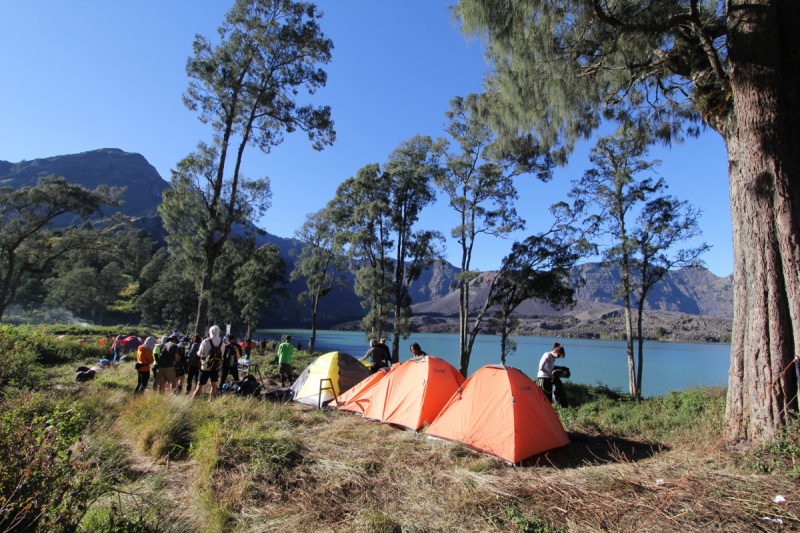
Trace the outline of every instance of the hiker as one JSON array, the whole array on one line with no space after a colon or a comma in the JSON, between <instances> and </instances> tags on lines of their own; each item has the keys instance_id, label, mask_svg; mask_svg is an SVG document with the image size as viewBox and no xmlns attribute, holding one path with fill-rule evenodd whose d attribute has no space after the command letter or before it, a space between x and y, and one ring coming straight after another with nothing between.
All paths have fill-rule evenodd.
<instances>
[{"instance_id":1,"label":"hiker","mask_svg":"<svg viewBox=\"0 0 800 533\"><path fill-rule=\"evenodd\" d=\"M279 368L279 372L281 379L281 387L285 387L285 379L288 379L290 386L292 383L292 356L294 352L294 346L291 344L292 336L287 334L285 343L284 341L278 348Z\"/></svg>"},{"instance_id":2,"label":"hiker","mask_svg":"<svg viewBox=\"0 0 800 533\"><path fill-rule=\"evenodd\" d=\"M297 349L298 351L302 350L302 343L300 342L299 341L297 345Z\"/></svg>"},{"instance_id":3,"label":"hiker","mask_svg":"<svg viewBox=\"0 0 800 533\"><path fill-rule=\"evenodd\" d=\"M175 363L175 372L177 383L177 392L181 394L186 375L187 369L186 369L188 345L190 341L189 337L185 336L181 338L178 346L180 351L178 360Z\"/></svg>"},{"instance_id":4,"label":"hiker","mask_svg":"<svg viewBox=\"0 0 800 533\"><path fill-rule=\"evenodd\" d=\"M209 327L209 338L204 339L200 345L198 352L198 356L201 361L201 369L198 384L193 395L193 400L197 397L208 382L211 381L211 390L208 398L211 399L217 394L217 385L219 378L219 372L222 362L222 352L223 344L220 338L220 328L216 326Z\"/></svg>"},{"instance_id":5,"label":"hiker","mask_svg":"<svg viewBox=\"0 0 800 533\"><path fill-rule=\"evenodd\" d=\"M114 362L118 362L121 353L122 347L121 342L122 336L118 335L114 340L112 344L111 349L114 355L113 360Z\"/></svg>"},{"instance_id":6,"label":"hiker","mask_svg":"<svg viewBox=\"0 0 800 533\"><path fill-rule=\"evenodd\" d=\"M166 341L166 337L162 337L157 343L153 350L153 356L155 364L151 366L153 374L153 391L156 391L158 386L157 383L158 366L161 352Z\"/></svg>"},{"instance_id":7,"label":"hiker","mask_svg":"<svg viewBox=\"0 0 800 533\"><path fill-rule=\"evenodd\" d=\"M386 353L387 357L387 360L391 361L391 352L390 348L386 345L386 338L382 336L379 340L379 345L378 347L383 349Z\"/></svg>"},{"instance_id":8,"label":"hiker","mask_svg":"<svg viewBox=\"0 0 800 533\"><path fill-rule=\"evenodd\" d=\"M196 386L199 382L199 376L201 365L198 355L201 340L200 335L195 335L187 355L187 367L186 390L186 394L191 394L193 382Z\"/></svg>"},{"instance_id":9,"label":"hiker","mask_svg":"<svg viewBox=\"0 0 800 533\"><path fill-rule=\"evenodd\" d=\"M156 342L155 337L149 336L144 343L137 348L137 361L136 365L137 375L137 384L134 390L134 394L143 394L148 384L150 372L150 365L154 363L153 352Z\"/></svg>"},{"instance_id":10,"label":"hiker","mask_svg":"<svg viewBox=\"0 0 800 533\"><path fill-rule=\"evenodd\" d=\"M175 364L180 358L180 353L179 338L175 335L171 335L162 346L160 353L158 365L157 385L160 392L164 394L166 387L166 383L170 384L172 393L176 391L177 385L176 371Z\"/></svg>"},{"instance_id":11,"label":"hiker","mask_svg":"<svg viewBox=\"0 0 800 533\"><path fill-rule=\"evenodd\" d=\"M266 352L267 346L267 341L264 339L262 339L260 345L260 349L263 351L261 352Z\"/></svg>"},{"instance_id":12,"label":"hiker","mask_svg":"<svg viewBox=\"0 0 800 533\"><path fill-rule=\"evenodd\" d=\"M227 334L224 341L223 362L221 372L221 378L219 384L220 389L225 384L229 374L233 376L233 381L239 381L238 365L238 361L241 357L241 348L236 342L235 336L231 334Z\"/></svg>"},{"instance_id":13,"label":"hiker","mask_svg":"<svg viewBox=\"0 0 800 533\"><path fill-rule=\"evenodd\" d=\"M362 362L368 358L371 358L370 371L373 374L379 370L390 366L390 358L388 358L385 350L379 347L379 341L373 338L370 342L370 348L363 357L358 360Z\"/></svg>"},{"instance_id":14,"label":"hiker","mask_svg":"<svg viewBox=\"0 0 800 533\"><path fill-rule=\"evenodd\" d=\"M429 355L426 352L422 351L420 345L417 343L412 343L410 347L410 351L412 352L414 358L415 357L420 357Z\"/></svg>"},{"instance_id":15,"label":"hiker","mask_svg":"<svg viewBox=\"0 0 800 533\"><path fill-rule=\"evenodd\" d=\"M248 338L247 340L246 338L246 345L244 349L244 358L248 361L250 360L252 348L253 340Z\"/></svg>"},{"instance_id":16,"label":"hiker","mask_svg":"<svg viewBox=\"0 0 800 533\"><path fill-rule=\"evenodd\" d=\"M543 354L539 364L539 369L537 377L537 383L547 397L548 401L553 402L553 369L556 358L565 358L565 350L558 342L554 342L552 350Z\"/></svg>"}]
</instances>

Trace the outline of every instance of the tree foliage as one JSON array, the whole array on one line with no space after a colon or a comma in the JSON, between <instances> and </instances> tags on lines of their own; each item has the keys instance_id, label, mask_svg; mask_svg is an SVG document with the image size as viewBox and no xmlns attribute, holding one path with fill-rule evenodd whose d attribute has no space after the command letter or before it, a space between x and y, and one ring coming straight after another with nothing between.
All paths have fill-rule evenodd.
<instances>
[{"instance_id":1,"label":"tree foliage","mask_svg":"<svg viewBox=\"0 0 800 533\"><path fill-rule=\"evenodd\" d=\"M274 244L268 243L254 250L253 255L249 259L236 269L234 281L234 294L240 308L240 315L247 328L245 339L251 339L263 311L268 310L275 305L277 298L288 298L289 294L284 286L286 279L286 262L280 256L278 247Z\"/></svg>"},{"instance_id":2,"label":"tree foliage","mask_svg":"<svg viewBox=\"0 0 800 533\"><path fill-rule=\"evenodd\" d=\"M335 233L329 211L324 209L314 213L308 214L304 223L295 233L295 245L303 243L299 253L294 248L290 253L296 256L294 267L290 277L292 281L305 277L307 289L298 295L298 302L303 303L308 302L312 310L311 333L307 351L313 352L316 337L317 319L320 299L328 295L333 288L344 289L349 283L346 275L349 269L346 255L335 241Z\"/></svg>"},{"instance_id":3,"label":"tree foliage","mask_svg":"<svg viewBox=\"0 0 800 533\"><path fill-rule=\"evenodd\" d=\"M479 273L473 270L471 264L476 239L482 235L504 238L524 226L524 222L514 209L514 202L518 197L513 181L516 176L534 171L541 179L548 179L551 162L548 156L541 153L536 145L523 138L515 143L517 153L502 152L494 143L495 137L489 125L475 110L479 105L480 98L473 94L466 98L456 97L450 103L445 130L458 146L457 151L449 150L449 141L444 156L446 171L436 177L436 184L448 197L450 206L458 215L458 225L453 228L451 234L461 247L460 273L458 277L459 304L460 370L467 377L472 346L479 331L482 317L470 326L469 313L470 285Z\"/></svg>"},{"instance_id":4,"label":"tree foliage","mask_svg":"<svg viewBox=\"0 0 800 533\"><path fill-rule=\"evenodd\" d=\"M734 318L727 418L729 424L744 418L728 438L760 441L772 439L789 420L787 405L795 408L796 376L782 372L800 350L800 208L800 156L795 148L800 142L800 123L794 119L800 107L800 33L800 6L794 0L766 0L756 3L745 0L671 0L643 3L632 0L571 0L555 3L544 0L461 0L453 11L466 35L483 38L491 66L481 111L498 134L501 146L511 147L521 136L534 136L563 162L576 141L587 137L606 118L652 127L657 137L667 142L683 133L698 134L701 121L722 135L727 147L734 248ZM771 377L780 375L777 385L771 388Z\"/></svg>"},{"instance_id":5,"label":"tree foliage","mask_svg":"<svg viewBox=\"0 0 800 533\"><path fill-rule=\"evenodd\" d=\"M74 250L103 247L105 235L114 231L122 217L117 217L95 230L89 218L102 216L102 206L118 206L122 190L103 186L91 191L79 185L69 183L63 178L50 176L40 179L35 187L24 187L14 190L9 187L0 188L0 287L0 318L14 299L17 291L24 281L26 276L44 273L56 262ZM56 218L70 213L86 221L82 226L57 229L52 226Z\"/></svg>"},{"instance_id":6,"label":"tree foliage","mask_svg":"<svg viewBox=\"0 0 800 533\"><path fill-rule=\"evenodd\" d=\"M283 140L283 132L304 131L318 150L333 142L335 134L329 108L297 104L298 87L305 87L311 95L326 83L326 73L317 66L329 62L332 43L322 33L318 23L320 16L313 4L283 0L237 0L219 30L220 43L215 45L201 35L195 38L193 56L188 60L186 68L190 83L183 100L190 109L199 111L201 122L211 123L214 133L214 146L199 145L198 150L182 162L173 177L173 193L166 194L162 212L169 230L196 240L204 266L195 331L204 331L215 263L222 252L233 226L241 220L247 209L260 216L269 204L268 180L245 180L240 173L244 150L249 143L266 153ZM178 228L180 219L167 223L167 217L178 217L182 203L193 210L192 215L198 219L198 232ZM232 144L236 147L232 171L226 169Z\"/></svg>"}]
</instances>

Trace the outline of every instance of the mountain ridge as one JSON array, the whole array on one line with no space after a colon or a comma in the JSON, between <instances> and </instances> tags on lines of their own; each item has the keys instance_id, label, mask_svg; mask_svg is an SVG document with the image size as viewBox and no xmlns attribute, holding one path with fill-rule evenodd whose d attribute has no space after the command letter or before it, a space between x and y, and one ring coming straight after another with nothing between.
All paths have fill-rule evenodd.
<instances>
[{"instance_id":1,"label":"mountain ridge","mask_svg":"<svg viewBox=\"0 0 800 533\"><path fill-rule=\"evenodd\" d=\"M39 178L52 174L93 189L101 184L126 187L122 206L115 210L136 219L135 226L148 230L163 246L165 233L157 209L164 190L170 186L144 156L115 148L104 149L19 162L0 161L0 186L20 187L34 185ZM654 287L644 306L646 311L663 311L722 317L733 316L732 276L719 277L705 269L683 269L668 272L663 282ZM594 318L620 309L621 299L614 297L620 270L595 263L587 263L573 267L570 280L576 288L576 307L557 311L543 302L525 301L515 314L527 317L546 316L582 318ZM416 316L451 317L458 315L458 294L451 289L460 269L444 261L425 271L411 286L412 310ZM322 327L330 327L344 322L358 320L366 313L352 287L354 275L349 273L350 287L342 291L335 291L320 301L319 322ZM292 298L279 304L269 322L273 325L301 325L310 320L310 312L296 301L296 295L305 289L305 279L286 283ZM293 269L294 259L288 251L301 245L293 239L267 233L255 236L257 244L274 243L287 263L287 275ZM474 295L470 309L471 314L484 305L486 289L478 284L472 288ZM492 272L485 272L482 277L489 280Z\"/></svg>"}]
</instances>

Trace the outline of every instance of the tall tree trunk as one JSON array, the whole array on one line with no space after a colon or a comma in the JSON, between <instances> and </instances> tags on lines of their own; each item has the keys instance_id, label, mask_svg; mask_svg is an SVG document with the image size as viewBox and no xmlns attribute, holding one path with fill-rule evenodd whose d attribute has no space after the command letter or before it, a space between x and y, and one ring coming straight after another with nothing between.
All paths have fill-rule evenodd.
<instances>
[{"instance_id":1,"label":"tall tree trunk","mask_svg":"<svg viewBox=\"0 0 800 533\"><path fill-rule=\"evenodd\" d=\"M506 364L506 347L508 335L508 317L504 309L503 312L501 330L501 364L504 365Z\"/></svg>"},{"instance_id":2,"label":"tall tree trunk","mask_svg":"<svg viewBox=\"0 0 800 533\"><path fill-rule=\"evenodd\" d=\"M194 333L203 337L206 335L208 316L209 302L215 257L207 255L203 278L198 303L198 310Z\"/></svg>"},{"instance_id":3,"label":"tall tree trunk","mask_svg":"<svg viewBox=\"0 0 800 533\"><path fill-rule=\"evenodd\" d=\"M642 396L642 377L643 355L643 335L642 331L643 309L645 294L643 293L638 303L637 331L638 349L638 360L636 381L636 385L639 396Z\"/></svg>"},{"instance_id":4,"label":"tall tree trunk","mask_svg":"<svg viewBox=\"0 0 800 533\"><path fill-rule=\"evenodd\" d=\"M800 137L800 70L797 65L800 52L800 3L793 0L731 0L728 9L728 38L733 109L723 129L728 155L734 254L734 316L726 418L730 425L746 414L752 404L753 410L730 435L731 440L746 439L754 443L772 440L790 417L789 409L797 392L797 379L792 371L785 373L771 390L766 390L800 351L800 174Z\"/></svg>"},{"instance_id":5,"label":"tall tree trunk","mask_svg":"<svg viewBox=\"0 0 800 533\"><path fill-rule=\"evenodd\" d=\"M317 317L319 297L320 296L316 295L312 297L312 313L311 334L309 342L308 351L309 353L313 353L314 348L316 339L317 321Z\"/></svg>"}]
</instances>

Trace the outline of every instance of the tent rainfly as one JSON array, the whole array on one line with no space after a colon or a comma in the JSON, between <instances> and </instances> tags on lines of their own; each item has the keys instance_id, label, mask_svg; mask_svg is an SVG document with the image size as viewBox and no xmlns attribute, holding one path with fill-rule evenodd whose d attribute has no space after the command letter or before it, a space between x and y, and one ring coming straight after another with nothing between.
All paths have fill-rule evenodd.
<instances>
[{"instance_id":1,"label":"tent rainfly","mask_svg":"<svg viewBox=\"0 0 800 533\"><path fill-rule=\"evenodd\" d=\"M325 404L351 388L369 376L370 372L367 367L351 355L340 352L330 352L319 357L306 368L291 387L294 401L315 406L320 406ZM319 389L332 387L334 392Z\"/></svg>"},{"instance_id":2,"label":"tent rainfly","mask_svg":"<svg viewBox=\"0 0 800 533\"><path fill-rule=\"evenodd\" d=\"M340 410L351 411L363 415L364 410L369 402L368 396L370 390L374 387L393 370L399 369L400 362L392 365L391 370L387 368L382 368L347 391L339 396L337 400Z\"/></svg>"},{"instance_id":3,"label":"tent rainfly","mask_svg":"<svg viewBox=\"0 0 800 533\"><path fill-rule=\"evenodd\" d=\"M527 376L517 369L501 365L487 365L478 370L459 388L426 431L430 436L460 442L474 449L514 463L548 450L569 444L569 439L558 417L550 403L537 385Z\"/></svg>"},{"instance_id":4,"label":"tent rainfly","mask_svg":"<svg viewBox=\"0 0 800 533\"><path fill-rule=\"evenodd\" d=\"M392 370L357 400L365 404L362 417L408 428L417 431L424 425L433 421L450 398L464 381L463 376L451 365L438 357L424 356L406 361L397 368L393 365Z\"/></svg>"}]
</instances>

